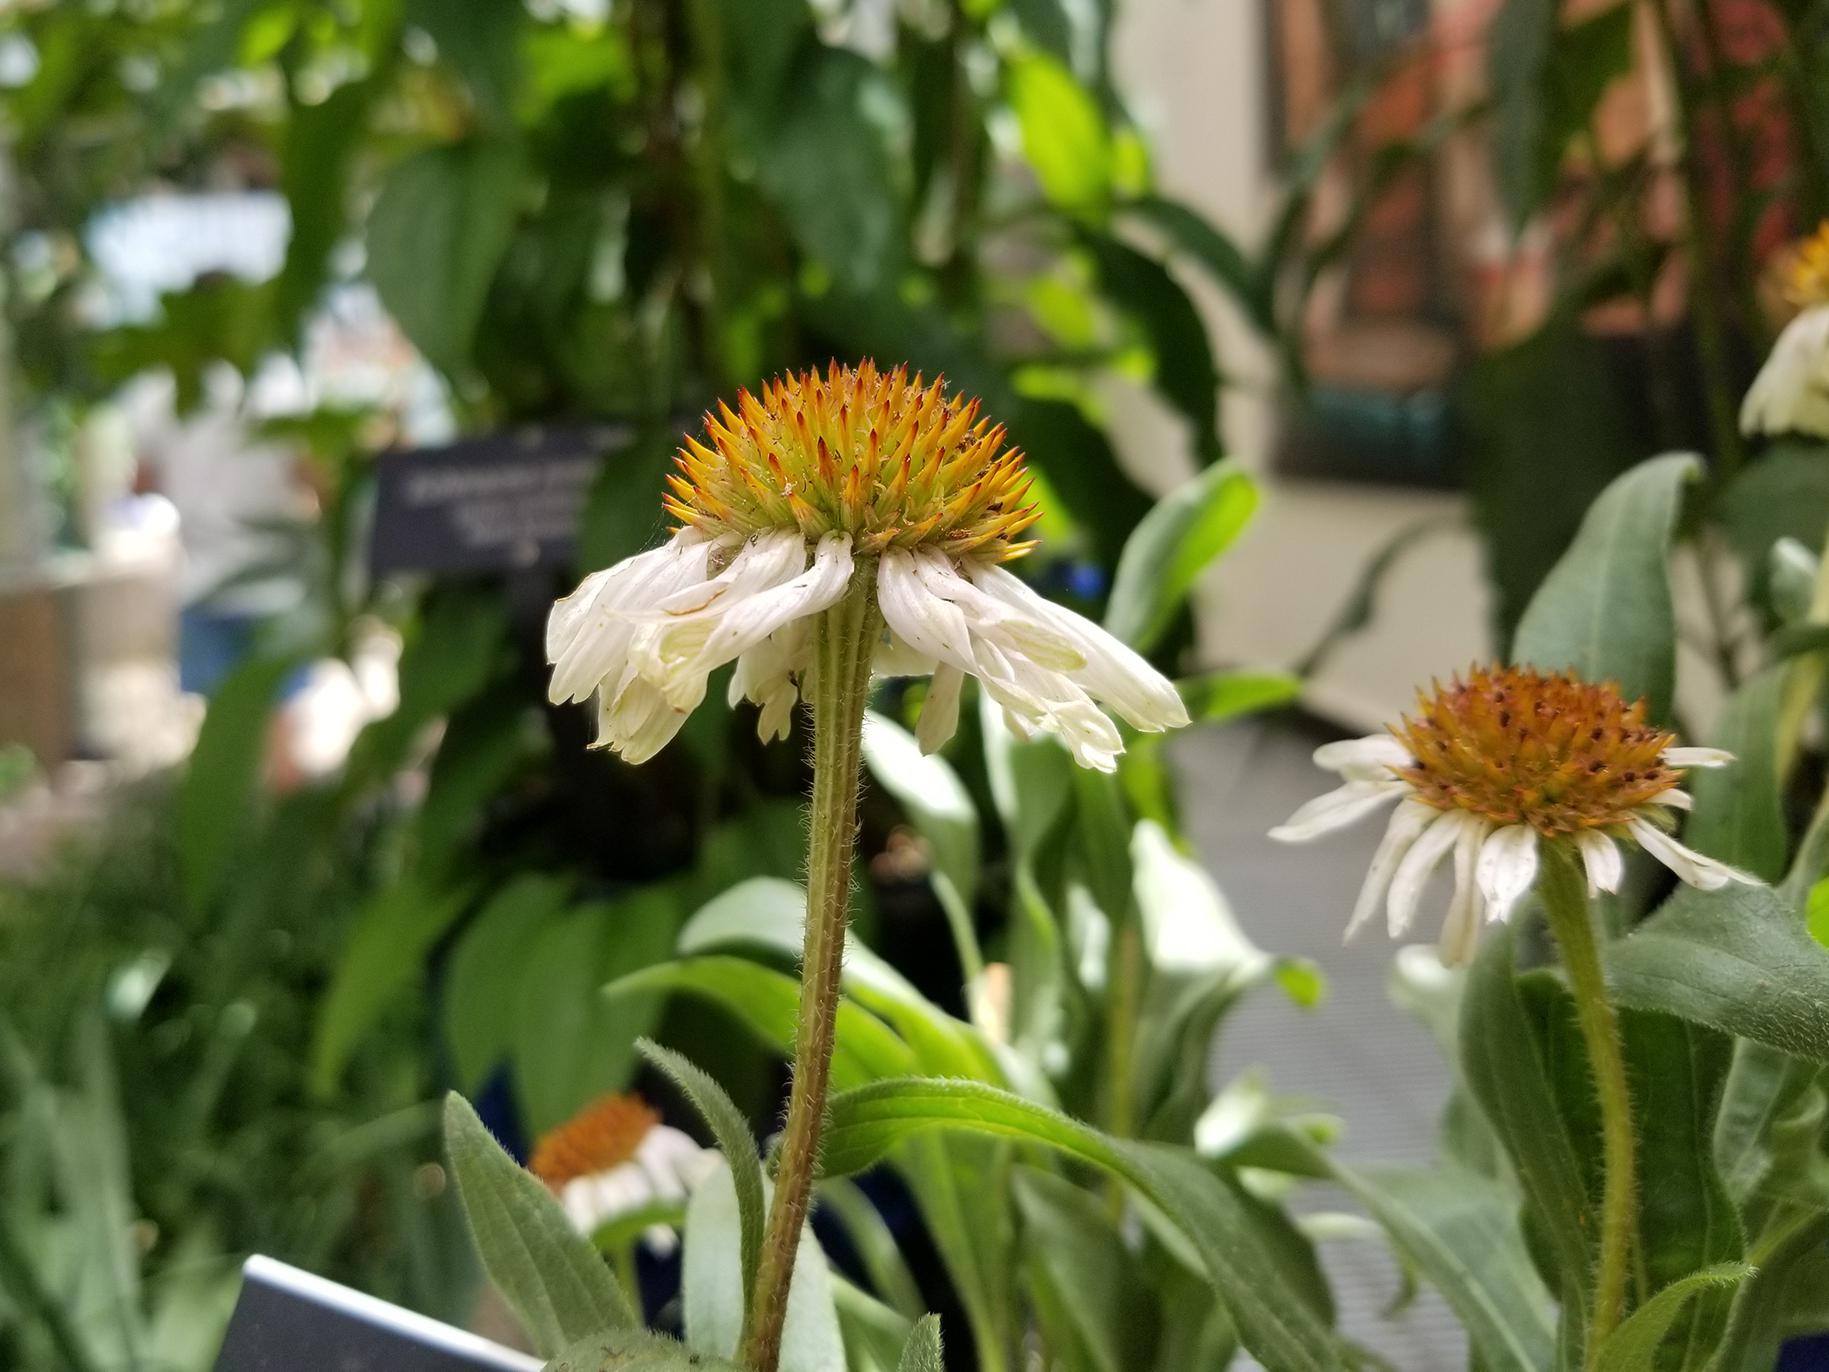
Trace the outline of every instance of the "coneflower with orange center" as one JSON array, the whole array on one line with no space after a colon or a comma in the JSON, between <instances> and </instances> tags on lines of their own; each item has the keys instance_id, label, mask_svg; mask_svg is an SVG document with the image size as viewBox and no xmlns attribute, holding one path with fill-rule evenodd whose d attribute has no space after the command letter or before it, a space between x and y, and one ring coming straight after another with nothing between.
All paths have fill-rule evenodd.
<instances>
[{"instance_id":1,"label":"coneflower with orange center","mask_svg":"<svg viewBox=\"0 0 1829 1372\"><path fill-rule=\"evenodd\" d=\"M1681 844L1669 834L1671 812L1688 808L1691 799L1681 786L1687 768L1723 766L1731 755L1713 748L1679 747L1675 735L1648 723L1644 703L1626 701L1615 686L1522 667L1481 668L1418 695L1417 710L1386 733L1322 746L1314 755L1317 765L1340 774L1344 785L1306 804L1271 835L1286 841L1303 841L1347 824L1393 801L1399 801L1348 923L1350 937L1385 903L1392 937L1401 937L1413 921L1426 880L1451 853L1456 882L1439 947L1444 962L1459 963L1473 956L1481 920L1504 920L1536 879L1541 843L1567 843L1579 857L1592 892L1617 890L1623 870L1620 840L1636 842L1688 883L1709 890L1748 876Z\"/></svg>"},{"instance_id":2,"label":"coneflower with orange center","mask_svg":"<svg viewBox=\"0 0 1829 1372\"><path fill-rule=\"evenodd\" d=\"M660 1123L660 1114L634 1094L610 1094L596 1099L570 1119L538 1138L528 1168L555 1193L576 1229L588 1236L614 1220L665 1204L682 1202L716 1164L716 1154L698 1145L688 1134ZM656 1225L646 1232L651 1245L666 1248L674 1241L671 1229Z\"/></svg>"},{"instance_id":3,"label":"coneflower with orange center","mask_svg":"<svg viewBox=\"0 0 1829 1372\"><path fill-rule=\"evenodd\" d=\"M599 744L640 763L669 742L704 697L712 670L735 660L729 698L756 702L762 738L784 737L812 661L811 623L856 584L870 583L879 620L871 664L879 675L933 674L933 684L917 730L923 748L936 749L956 728L963 679L977 676L1016 733L1059 735L1082 765L1111 771L1124 743L1102 707L1151 732L1187 723L1173 685L1105 630L1043 599L1000 565L1034 546L1017 538L1037 517L1022 456L974 401L947 394L942 382L864 364L776 379L705 415L703 440L686 438L663 505L679 524L668 543L589 577L551 612L547 642L554 703L598 698Z\"/></svg>"},{"instance_id":4,"label":"coneflower with orange center","mask_svg":"<svg viewBox=\"0 0 1829 1372\"><path fill-rule=\"evenodd\" d=\"M1743 402L1740 427L1749 434L1801 433L1829 438L1829 220L1812 235L1792 247L1784 281L1784 297L1800 311L1783 329Z\"/></svg>"}]
</instances>

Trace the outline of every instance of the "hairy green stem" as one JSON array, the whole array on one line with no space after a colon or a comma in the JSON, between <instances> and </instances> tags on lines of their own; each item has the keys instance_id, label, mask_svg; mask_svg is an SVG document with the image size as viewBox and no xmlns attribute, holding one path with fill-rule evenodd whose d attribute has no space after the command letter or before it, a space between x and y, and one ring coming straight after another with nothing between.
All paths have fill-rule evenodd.
<instances>
[{"instance_id":1,"label":"hairy green stem","mask_svg":"<svg viewBox=\"0 0 1829 1372\"><path fill-rule=\"evenodd\" d=\"M843 949L850 903L852 859L855 851L863 717L867 702L871 659L882 621L875 597L876 564L860 561L845 599L819 616L815 632L815 661L810 700L814 732L814 772L809 831L806 918L792 1083L772 1202L753 1292L746 1310L742 1361L754 1372L777 1372L796 1250L808 1212L824 1119L839 1003Z\"/></svg>"},{"instance_id":2,"label":"hairy green stem","mask_svg":"<svg viewBox=\"0 0 1829 1372\"><path fill-rule=\"evenodd\" d=\"M1601 1112L1604 1171L1600 1238L1585 1366L1592 1370L1600 1346L1622 1319L1636 1223L1636 1152L1629 1091L1618 1020L1608 998L1600 948L1593 926L1582 872L1571 847L1561 842L1545 842L1539 891L1569 979Z\"/></svg>"}]
</instances>

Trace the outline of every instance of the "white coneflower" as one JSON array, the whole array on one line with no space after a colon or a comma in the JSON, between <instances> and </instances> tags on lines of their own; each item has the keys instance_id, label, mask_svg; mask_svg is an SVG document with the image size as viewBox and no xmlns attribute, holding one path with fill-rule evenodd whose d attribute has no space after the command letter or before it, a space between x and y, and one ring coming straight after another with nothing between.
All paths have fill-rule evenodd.
<instances>
[{"instance_id":1,"label":"white coneflower","mask_svg":"<svg viewBox=\"0 0 1829 1372\"><path fill-rule=\"evenodd\" d=\"M1620 842L1635 842L1687 883L1707 890L1755 878L1684 846L1670 835L1671 811L1689 808L1690 796L1679 787L1687 768L1723 766L1733 758L1720 749L1676 746L1675 735L1646 723L1644 703L1627 703L1615 687L1522 667L1484 668L1419 696L1419 709L1386 734L1325 745L1314 754L1317 765L1342 775L1344 785L1311 801L1270 834L1277 839L1299 842L1342 827L1394 801L1398 805L1375 855L1349 921L1349 938L1384 904L1392 937L1402 937L1413 922L1424 886L1435 869L1452 854L1455 886L1438 948L1445 963L1471 959L1482 920L1504 920L1537 880L1541 843L1570 843L1584 867L1590 894L1617 890L1624 870Z\"/></svg>"},{"instance_id":2,"label":"white coneflower","mask_svg":"<svg viewBox=\"0 0 1829 1372\"><path fill-rule=\"evenodd\" d=\"M573 1225L587 1237L614 1220L685 1200L718 1165L718 1153L702 1147L686 1133L660 1123L660 1116L637 1095L605 1095L538 1140L528 1166L555 1194ZM671 1227L653 1224L643 1234L651 1246L666 1252L678 1241Z\"/></svg>"},{"instance_id":3,"label":"white coneflower","mask_svg":"<svg viewBox=\"0 0 1829 1372\"><path fill-rule=\"evenodd\" d=\"M865 365L780 379L705 417L706 443L686 439L665 505L681 526L668 543L589 577L553 610L546 635L554 703L598 698L600 744L637 763L660 751L704 698L710 673L734 660L730 697L758 703L762 738L783 736L813 661L811 621L842 599L857 577L873 578L883 624L873 665L883 675L934 675L917 731L923 749L937 749L955 730L963 677L976 676L1018 734L1055 733L1083 765L1111 771L1124 744L1103 706L1141 730L1182 726L1189 718L1173 685L1105 630L1044 599L998 564L1029 550L1014 538L1036 518L1020 451L1003 449L1004 431L934 382Z\"/></svg>"},{"instance_id":4,"label":"white coneflower","mask_svg":"<svg viewBox=\"0 0 1829 1372\"><path fill-rule=\"evenodd\" d=\"M1743 402L1740 426L1749 434L1799 433L1829 438L1829 224L1827 220L1817 233L1795 246L1785 280L1784 296L1800 310L1781 333Z\"/></svg>"}]
</instances>

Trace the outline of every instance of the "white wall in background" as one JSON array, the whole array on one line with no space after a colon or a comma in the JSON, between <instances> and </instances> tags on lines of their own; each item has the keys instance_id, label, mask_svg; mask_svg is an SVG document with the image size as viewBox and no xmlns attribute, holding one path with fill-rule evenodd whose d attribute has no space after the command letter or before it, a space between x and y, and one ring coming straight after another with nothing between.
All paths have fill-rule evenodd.
<instances>
[{"instance_id":1,"label":"white wall in background","mask_svg":"<svg viewBox=\"0 0 1829 1372\"><path fill-rule=\"evenodd\" d=\"M1464 513L1467 501L1459 495L1277 478L1266 471L1272 442L1274 365L1233 308L1216 291L1197 289L1227 373L1247 383L1226 392L1224 421L1230 449L1264 478L1264 506L1252 529L1202 589L1201 624L1206 654L1215 663L1287 664L1307 650L1351 593L1368 558L1397 531L1424 517ZM1257 242L1275 186L1266 155L1269 69L1262 0L1137 0L1119 7L1119 79L1136 114L1150 129L1157 151L1156 176L1165 192L1190 203L1248 244ZM1309 688L1311 706L1346 723L1371 725L1409 704L1415 684L1487 656L1489 607L1478 542L1470 532L1455 529L1417 546L1387 581L1373 627L1341 649ZM1188 470L1187 442L1177 423L1146 397L1127 392L1112 399L1126 463L1159 490Z\"/></svg>"}]
</instances>

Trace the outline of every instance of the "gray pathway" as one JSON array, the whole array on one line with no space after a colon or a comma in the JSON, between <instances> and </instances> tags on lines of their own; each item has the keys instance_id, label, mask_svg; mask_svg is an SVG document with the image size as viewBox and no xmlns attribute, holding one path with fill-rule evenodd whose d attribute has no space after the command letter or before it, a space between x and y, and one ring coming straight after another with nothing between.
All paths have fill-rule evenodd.
<instances>
[{"instance_id":1,"label":"gray pathway","mask_svg":"<svg viewBox=\"0 0 1829 1372\"><path fill-rule=\"evenodd\" d=\"M1330 737L1288 716L1236 726L1192 731L1173 746L1188 835L1218 880L1248 934L1264 949L1314 959L1329 980L1330 996L1316 1011L1302 1011L1274 992L1259 992L1228 1020L1215 1055L1216 1082L1255 1066L1267 1069L1273 1091L1315 1098L1346 1121L1340 1154L1356 1162L1428 1164L1447 1082L1446 1068L1428 1033L1392 1004L1387 989L1395 947L1375 928L1343 947L1343 926L1382 826L1375 818L1333 837L1293 846L1271 842L1265 831L1330 783L1309 759L1314 746ZM1339 1303L1342 1327L1406 1372L1460 1372L1466 1365L1465 1341L1445 1309L1429 1291L1395 1318L1384 1313L1398 1287L1396 1268L1378 1243L1341 1242L1324 1245L1323 1254ZM1352 1208L1337 1194L1316 1197L1320 1208Z\"/></svg>"}]
</instances>

